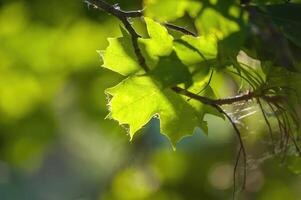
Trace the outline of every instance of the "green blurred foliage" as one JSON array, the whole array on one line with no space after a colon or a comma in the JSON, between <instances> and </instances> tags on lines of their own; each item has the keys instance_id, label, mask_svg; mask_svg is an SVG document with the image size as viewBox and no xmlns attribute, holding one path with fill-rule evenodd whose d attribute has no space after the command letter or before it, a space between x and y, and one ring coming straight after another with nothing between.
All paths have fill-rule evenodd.
<instances>
[{"instance_id":1,"label":"green blurred foliage","mask_svg":"<svg viewBox=\"0 0 301 200\"><path fill-rule=\"evenodd\" d=\"M56 116L58 112L55 107L60 102L56 99L61 91L76 79L90 79L89 83L92 87L90 87L89 100L83 101L93 101L94 104L93 109L100 111L101 107L105 108L95 100L97 94L92 89L94 84L99 84L99 77L89 78L90 74L97 68L97 58L94 53L99 46L106 44L105 39L106 33L112 32L116 31L109 21L103 22L107 28L105 30L94 21L86 17L76 17L76 13L66 14L70 19L64 17L61 21L50 25L46 19L36 19L35 12L32 12L27 3L23 2L10 2L1 7L1 29L0 33L1 49L1 72L0 93L1 99L0 103L1 123L1 136L5 142L3 146L3 156L15 163L27 158L24 154L30 154L36 152L38 156L56 136L57 132L57 121ZM76 90L83 90L82 86L78 85ZM84 4L80 4L75 6L79 9ZM34 165L30 158L28 165ZM97 35L105 35L101 38ZM31 144L31 140L37 140ZM50 7L45 10L49 11ZM60 8L59 2L57 5Z\"/></svg>"},{"instance_id":2,"label":"green blurred foliage","mask_svg":"<svg viewBox=\"0 0 301 200\"><path fill-rule=\"evenodd\" d=\"M112 17L89 8L81 1L66 0L62 2L58 0L47 1L31 0L1 0L0 5L0 200L38 200L42 199L49 200L99 199L110 200L164 200L231 199L232 191L232 172L236 149L231 127L226 121L207 116L209 130L208 137L200 131L179 143L175 153L171 148L166 138L159 134L158 120L152 120L130 144L124 130L116 122L103 119L108 115L104 90L120 81L121 77L101 67L97 50L104 49L109 43L106 38L121 35L118 21ZM266 150L264 145L266 128L261 116L258 114L241 120L246 134L250 128L254 133L244 136L249 138L248 150L252 156L247 190L241 194L240 199L283 199L292 200L301 199L300 161L293 156L288 159L289 168L280 166L279 158L272 159L265 154ZM164 21L174 21L179 24L188 24L188 28L197 29L203 34L214 31L221 38L226 38L233 33L241 30L237 24L244 23L247 17L240 19L237 10L232 1L218 1L162 0L148 0L144 2L145 12L148 16ZM215 94L230 95L234 92L227 89L234 86L224 73L218 73L212 81L213 87L218 88ZM137 0L130 1L107 1L111 3L119 3L125 9L141 9L143 3ZM205 24L198 21L194 25L190 20L195 17L208 19ZM196 78L208 77L208 72L201 71ZM216 53L214 44L212 50L208 52L208 56ZM197 48L204 48L201 42ZM259 110L253 105L252 110ZM189 44L190 38L185 38ZM202 60L196 55L196 60Z\"/></svg>"}]
</instances>

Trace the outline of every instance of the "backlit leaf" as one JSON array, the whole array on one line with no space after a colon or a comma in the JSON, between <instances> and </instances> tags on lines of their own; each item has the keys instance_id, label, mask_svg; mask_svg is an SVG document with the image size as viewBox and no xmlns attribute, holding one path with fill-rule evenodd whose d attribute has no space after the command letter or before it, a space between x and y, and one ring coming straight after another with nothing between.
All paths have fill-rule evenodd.
<instances>
[{"instance_id":1,"label":"backlit leaf","mask_svg":"<svg viewBox=\"0 0 301 200\"><path fill-rule=\"evenodd\" d=\"M131 139L132 139L136 132L149 122L153 117L157 116L160 120L161 133L169 137L173 145L186 135L191 135L196 127L202 127L205 125L201 117L202 117L185 99L169 89L164 89L162 90L154 80L146 76L134 76L125 80L118 85L107 90L106 93L112 96L112 97L109 103L110 117L118 121L122 125L129 125L129 132Z\"/></svg>"}]
</instances>

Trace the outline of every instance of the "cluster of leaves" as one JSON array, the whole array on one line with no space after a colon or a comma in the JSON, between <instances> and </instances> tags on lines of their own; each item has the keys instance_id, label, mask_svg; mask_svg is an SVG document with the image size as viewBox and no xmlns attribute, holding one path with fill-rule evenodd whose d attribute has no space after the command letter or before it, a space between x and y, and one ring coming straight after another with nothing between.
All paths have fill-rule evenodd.
<instances>
[{"instance_id":1,"label":"cluster of leaves","mask_svg":"<svg viewBox=\"0 0 301 200\"><path fill-rule=\"evenodd\" d=\"M285 100L279 103L266 102L273 111L290 116L287 124L292 121L294 125L294 130L298 130L298 117L295 110L299 100L300 88L300 60L298 56L300 52L300 37L299 31L301 17L298 11L301 6L297 4L288 4L276 1L252 1L243 6L234 1L196 1L184 0L180 1L145 1L146 10L144 19L148 35L138 39L138 47L133 46L131 33L121 27L122 37L109 39L109 47L101 53L104 67L120 74L126 78L115 87L105 90L109 97L110 118L114 119L127 128L131 139L144 126L154 117L160 118L161 133L169 137L173 145L185 136L193 133L195 128L201 128L204 132L208 132L204 116L208 114L224 117L219 109L196 99L192 99L186 95L177 94L172 88L176 86L197 95L210 99L215 99L221 95L216 92L220 89L211 84L213 73L224 73L230 75L240 89L246 91L251 90L255 95L245 100L251 100L254 96L259 98L269 96L285 96ZM197 38L187 29L163 23L167 21L179 22L177 20L186 16L190 17L193 23L192 29L200 34ZM139 50L150 70L144 71L136 55ZM266 111L259 101L264 116L266 117ZM184 33L178 35L174 30ZM175 29L168 31L167 28ZM156 21L151 18L160 20Z\"/></svg>"},{"instance_id":2,"label":"cluster of leaves","mask_svg":"<svg viewBox=\"0 0 301 200\"><path fill-rule=\"evenodd\" d=\"M161 132L168 136L174 145L179 140L185 135L192 134L195 128L199 127L206 131L206 124L203 120L205 113L215 113L198 101L192 100L188 101L188 97L182 97L171 90L169 87L181 84L186 88L192 90L197 90L206 84L208 73L204 75L204 71L210 71L205 67L200 70L198 64L215 59L217 54L217 40L212 36L195 38L192 36L184 36L180 39L176 40L167 32L166 28L149 18L145 18L148 30L149 38L143 38L139 39L139 44L147 63L151 66L151 71L146 73L142 71L136 58L134 50L131 45L131 37L126 31L122 29L123 37L109 39L110 45L103 54L104 63L103 67L110 69L126 77L126 79L116 86L105 91L111 96L109 103L111 117L123 125L128 125L129 132L131 137L155 116L160 117L161 128ZM209 86L205 89L208 96L214 97L214 92ZM198 51L190 49L190 45Z\"/></svg>"}]
</instances>

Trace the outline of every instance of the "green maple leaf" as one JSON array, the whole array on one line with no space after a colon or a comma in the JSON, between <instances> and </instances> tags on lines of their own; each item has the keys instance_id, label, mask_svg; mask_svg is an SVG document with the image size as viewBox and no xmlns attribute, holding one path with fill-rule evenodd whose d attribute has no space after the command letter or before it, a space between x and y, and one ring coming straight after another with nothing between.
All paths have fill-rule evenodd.
<instances>
[{"instance_id":1,"label":"green maple leaf","mask_svg":"<svg viewBox=\"0 0 301 200\"><path fill-rule=\"evenodd\" d=\"M145 21L147 26L148 33L150 37L149 39L145 39L139 38L139 42L145 45L145 48L148 54L152 56L165 56L169 55L172 51L173 45L173 38L168 32L166 28L157 22L149 18L145 17Z\"/></svg>"},{"instance_id":2,"label":"green maple leaf","mask_svg":"<svg viewBox=\"0 0 301 200\"><path fill-rule=\"evenodd\" d=\"M151 67L151 72L143 73L138 63L136 57L132 44L131 37L124 29L121 29L123 37L109 39L109 45L103 55L104 67L129 77L115 87L107 89L106 92L111 98L109 102L110 117L128 128L131 140L134 135L154 117L157 116L160 120L161 133L168 136L173 145L185 136L193 134L195 128L200 127L206 132L207 128L206 124L203 120L204 115L208 110L204 105L197 101L191 100L189 102L187 98L175 93L168 87L184 84L188 89L192 84L192 75L188 68L179 58L179 54L174 46L173 37L169 35L165 27L149 18L145 18L148 32L150 38L138 38L139 46L143 55L146 59L147 64ZM182 37L195 48L202 50L207 58L215 57L216 53L215 42L213 45L205 42L203 38L194 40L195 39ZM182 49L182 54L187 55L191 53L190 49ZM184 50L188 51L188 54L184 52Z\"/></svg>"},{"instance_id":3,"label":"green maple leaf","mask_svg":"<svg viewBox=\"0 0 301 200\"><path fill-rule=\"evenodd\" d=\"M125 76L139 72L141 68L138 62L132 42L131 35L125 30L121 26L122 37L118 38L108 38L109 45L102 55L103 63L103 67L109 69L118 73ZM139 45L143 55L146 59L147 64L153 67L157 64L159 56L165 56L169 55L172 51L173 47L173 38L168 33L165 27L156 22L149 18L145 18L146 23L148 31L150 38L139 38Z\"/></svg>"},{"instance_id":4,"label":"green maple leaf","mask_svg":"<svg viewBox=\"0 0 301 200\"><path fill-rule=\"evenodd\" d=\"M110 115L111 118L117 120L122 125L127 125L128 127L130 138L132 139L136 132L149 122L153 117L157 116L160 120L160 127L161 133L167 136L171 141L173 145L186 135L191 135L196 127L201 127L206 129L206 124L203 120L203 115L192 105L187 102L185 98L177 94L170 89L163 89L151 78L147 76L132 76L123 81L115 87L107 89L105 92L111 96L109 103Z\"/></svg>"},{"instance_id":5,"label":"green maple leaf","mask_svg":"<svg viewBox=\"0 0 301 200\"><path fill-rule=\"evenodd\" d=\"M102 67L109 69L118 73L125 76L138 72L141 68L138 62L137 61L134 49L132 46L132 42L131 37L127 32L127 31L122 28L121 29L121 30L123 37L117 38L110 38L108 39L109 43L109 45L102 55L103 62L103 66Z\"/></svg>"}]
</instances>

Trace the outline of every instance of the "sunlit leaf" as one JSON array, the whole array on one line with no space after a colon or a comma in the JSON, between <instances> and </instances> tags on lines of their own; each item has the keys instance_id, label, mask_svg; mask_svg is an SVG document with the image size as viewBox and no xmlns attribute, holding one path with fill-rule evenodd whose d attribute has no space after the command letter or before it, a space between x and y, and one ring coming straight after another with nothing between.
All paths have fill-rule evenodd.
<instances>
[{"instance_id":1,"label":"sunlit leaf","mask_svg":"<svg viewBox=\"0 0 301 200\"><path fill-rule=\"evenodd\" d=\"M134 76L125 80L118 85L105 91L112 97L109 103L110 112L110 117L118 121L120 124L129 126L129 132L131 139L132 139L136 132L149 122L152 118L156 116L160 119L161 133L169 137L171 141L174 145L182 138L187 135L191 135L196 127L203 127L204 123L199 113L180 96L169 89L162 89L152 79L146 76Z\"/></svg>"},{"instance_id":2,"label":"sunlit leaf","mask_svg":"<svg viewBox=\"0 0 301 200\"><path fill-rule=\"evenodd\" d=\"M102 56L104 62L103 67L109 69L118 73L125 76L136 72L140 70L141 69L138 62L137 61L134 49L132 45L131 36L122 27L121 29L123 36L124 37L116 38L110 38L108 39L109 43L109 45L105 51Z\"/></svg>"},{"instance_id":3,"label":"sunlit leaf","mask_svg":"<svg viewBox=\"0 0 301 200\"><path fill-rule=\"evenodd\" d=\"M140 39L139 41L145 45L146 50L149 55L154 56L166 56L170 54L172 50L173 40L173 36L169 35L165 27L163 26L151 19L146 17L145 19L147 27L148 32L150 37L150 39Z\"/></svg>"}]
</instances>

